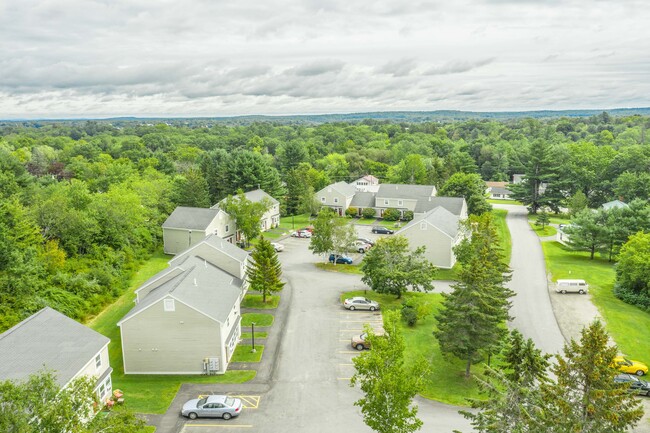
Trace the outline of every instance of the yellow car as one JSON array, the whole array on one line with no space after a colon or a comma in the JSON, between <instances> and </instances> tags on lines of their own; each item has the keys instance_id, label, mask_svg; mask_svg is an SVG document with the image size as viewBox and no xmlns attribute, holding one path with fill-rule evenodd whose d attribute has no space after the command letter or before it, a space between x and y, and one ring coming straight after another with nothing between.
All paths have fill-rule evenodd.
<instances>
[{"instance_id":1,"label":"yellow car","mask_svg":"<svg viewBox=\"0 0 650 433\"><path fill-rule=\"evenodd\" d=\"M640 376L647 374L648 370L648 366L638 361L628 359L622 356L614 357L613 366L623 372L633 374Z\"/></svg>"}]
</instances>

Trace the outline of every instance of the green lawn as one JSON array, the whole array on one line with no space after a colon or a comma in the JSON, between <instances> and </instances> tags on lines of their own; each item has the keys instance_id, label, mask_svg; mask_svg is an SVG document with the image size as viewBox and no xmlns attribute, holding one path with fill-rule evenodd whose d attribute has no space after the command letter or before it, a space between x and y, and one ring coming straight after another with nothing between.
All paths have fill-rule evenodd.
<instances>
[{"instance_id":1,"label":"green lawn","mask_svg":"<svg viewBox=\"0 0 650 433\"><path fill-rule=\"evenodd\" d=\"M355 224L374 225L374 224L377 220L377 218L361 218L357 219L354 219L351 221Z\"/></svg>"},{"instance_id":2,"label":"green lawn","mask_svg":"<svg viewBox=\"0 0 650 433\"><path fill-rule=\"evenodd\" d=\"M353 274L358 274L362 275L363 274L359 265L336 264L319 262L320 263L315 263L315 266L320 269L327 271L344 273Z\"/></svg>"},{"instance_id":3,"label":"green lawn","mask_svg":"<svg viewBox=\"0 0 650 433\"><path fill-rule=\"evenodd\" d=\"M554 280L565 278L579 278L584 279L588 282L593 301L606 323L607 329L618 346L621 352L635 359L645 362L650 362L650 314L623 302L614 296L612 290L615 279L615 274L613 265L605 260L597 257L593 260L589 260L589 253L572 251L567 247L557 242L544 242L542 245L546 260L546 265Z\"/></svg>"},{"instance_id":4,"label":"green lawn","mask_svg":"<svg viewBox=\"0 0 650 433\"><path fill-rule=\"evenodd\" d=\"M497 204L516 205L522 205L522 203L516 200L506 199L501 200L499 199L487 199L487 202L491 204Z\"/></svg>"},{"instance_id":5,"label":"green lawn","mask_svg":"<svg viewBox=\"0 0 650 433\"><path fill-rule=\"evenodd\" d=\"M493 209L492 213L495 218L495 222L497 227L497 230L500 237L506 263L510 262L511 253L512 245L510 233L506 222L507 210L497 209Z\"/></svg>"},{"instance_id":6,"label":"green lawn","mask_svg":"<svg viewBox=\"0 0 650 433\"><path fill-rule=\"evenodd\" d=\"M268 309L277 309L280 299L280 297L276 295L268 295L265 303L262 300L263 298L261 294L247 294L241 304L242 309L243 308Z\"/></svg>"},{"instance_id":7,"label":"green lawn","mask_svg":"<svg viewBox=\"0 0 650 433\"><path fill-rule=\"evenodd\" d=\"M372 225L378 225L383 226L396 231L405 226L408 222L406 221L391 221L380 219L374 224Z\"/></svg>"},{"instance_id":8,"label":"green lawn","mask_svg":"<svg viewBox=\"0 0 650 433\"><path fill-rule=\"evenodd\" d=\"M311 218L309 214L301 214L303 215L289 216L281 217L280 221L279 228L286 230L297 230L304 227L312 224Z\"/></svg>"},{"instance_id":9,"label":"green lawn","mask_svg":"<svg viewBox=\"0 0 650 433\"><path fill-rule=\"evenodd\" d=\"M551 223L556 224L569 224L571 219L571 217L566 214L549 214L549 218ZM537 215L535 214L529 214L528 216L528 220L533 222L537 219Z\"/></svg>"},{"instance_id":10,"label":"green lawn","mask_svg":"<svg viewBox=\"0 0 650 433\"><path fill-rule=\"evenodd\" d=\"M262 332L256 331L255 334L255 339L260 338L260 339L269 337L267 332ZM251 339L252 337L252 332L242 332L241 334L241 338L244 339Z\"/></svg>"},{"instance_id":11,"label":"green lawn","mask_svg":"<svg viewBox=\"0 0 650 433\"><path fill-rule=\"evenodd\" d=\"M453 268L449 269L443 269L439 268L436 273L435 278L435 280L456 280L457 278L457 274L458 268L459 267L455 266Z\"/></svg>"},{"instance_id":12,"label":"green lawn","mask_svg":"<svg viewBox=\"0 0 650 433\"><path fill-rule=\"evenodd\" d=\"M467 405L467 398L480 398L475 378L465 379L464 374L465 362L451 357L447 359L442 356L438 346L438 342L432 334L435 324L434 313L422 320L414 327L409 327L403 324L403 328L406 347L405 357L407 364L421 357L431 362L431 372L421 393L423 397L455 405ZM353 291L340 294L340 300L354 296L363 296L378 301L381 305L383 310L399 309L403 300L398 300L392 295L384 295L369 291ZM403 298L417 297L435 304L434 312L438 310L442 301L442 295L431 293L408 292L404 294ZM481 376L484 369L484 364L477 364L472 367L472 374Z\"/></svg>"},{"instance_id":13,"label":"green lawn","mask_svg":"<svg viewBox=\"0 0 650 433\"><path fill-rule=\"evenodd\" d=\"M140 413L164 413L173 399L182 383L241 383L252 379L256 376L256 371L234 371L218 376L178 376L156 375L123 375L123 362L119 329L116 324L133 306L134 292L143 282L158 272L167 267L167 263L172 256L165 255L160 251L156 251L149 260L144 263L132 278L128 290L112 304L101 313L86 323L92 329L110 338L109 349L110 364L114 370L112 374L113 389L122 389L125 393L125 401L129 408Z\"/></svg>"},{"instance_id":14,"label":"green lawn","mask_svg":"<svg viewBox=\"0 0 650 433\"><path fill-rule=\"evenodd\" d=\"M246 313L242 315L242 319L241 326L246 326L246 327L250 326L254 322L256 326L263 326L263 327L272 325L274 320L274 316L270 314L262 313Z\"/></svg>"},{"instance_id":15,"label":"green lawn","mask_svg":"<svg viewBox=\"0 0 650 433\"><path fill-rule=\"evenodd\" d=\"M256 363L261 361L262 356L264 349L263 345L256 344L255 347L256 352L252 352L252 345L248 344L239 344L236 348L234 353L231 359L231 362L252 362Z\"/></svg>"},{"instance_id":16,"label":"green lawn","mask_svg":"<svg viewBox=\"0 0 650 433\"><path fill-rule=\"evenodd\" d=\"M552 226L548 226L547 224L543 229L541 225L537 225L534 221L529 221L529 224L538 236L543 237L553 236L557 234L557 230L556 228Z\"/></svg>"}]
</instances>

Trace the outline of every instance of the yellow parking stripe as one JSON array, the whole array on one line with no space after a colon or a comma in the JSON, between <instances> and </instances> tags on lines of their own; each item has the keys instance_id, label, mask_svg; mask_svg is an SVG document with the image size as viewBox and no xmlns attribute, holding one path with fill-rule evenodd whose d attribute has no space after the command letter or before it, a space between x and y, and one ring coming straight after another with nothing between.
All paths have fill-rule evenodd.
<instances>
[{"instance_id":1,"label":"yellow parking stripe","mask_svg":"<svg viewBox=\"0 0 650 433\"><path fill-rule=\"evenodd\" d=\"M234 398L239 398L242 402L242 407L248 409L256 409L259 407L259 403L262 396L254 395L228 395ZM198 397L199 399L204 398L210 395L199 395Z\"/></svg>"}]
</instances>

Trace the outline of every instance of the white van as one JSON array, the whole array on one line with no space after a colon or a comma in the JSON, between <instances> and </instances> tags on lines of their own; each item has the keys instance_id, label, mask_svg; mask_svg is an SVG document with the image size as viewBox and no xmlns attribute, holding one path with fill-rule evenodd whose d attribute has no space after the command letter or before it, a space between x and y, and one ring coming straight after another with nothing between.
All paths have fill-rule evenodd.
<instances>
[{"instance_id":1,"label":"white van","mask_svg":"<svg viewBox=\"0 0 650 433\"><path fill-rule=\"evenodd\" d=\"M561 279L557 281L556 288L556 292L564 294L570 292L575 293L586 294L588 291L588 285L585 280L579 279Z\"/></svg>"}]
</instances>

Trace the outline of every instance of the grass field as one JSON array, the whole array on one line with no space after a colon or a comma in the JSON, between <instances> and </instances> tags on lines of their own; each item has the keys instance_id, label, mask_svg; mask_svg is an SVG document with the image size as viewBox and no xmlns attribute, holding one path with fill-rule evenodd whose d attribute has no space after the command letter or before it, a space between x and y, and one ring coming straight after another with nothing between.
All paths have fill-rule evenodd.
<instances>
[{"instance_id":1,"label":"grass field","mask_svg":"<svg viewBox=\"0 0 650 433\"><path fill-rule=\"evenodd\" d=\"M262 300L263 298L261 294L247 294L241 304L241 308L267 309L277 309L280 299L280 297L276 295L268 295L265 303Z\"/></svg>"},{"instance_id":2,"label":"grass field","mask_svg":"<svg viewBox=\"0 0 650 433\"><path fill-rule=\"evenodd\" d=\"M501 244L504 252L504 256L506 260L506 264L510 262L511 253L512 245L511 237L506 221L507 211L499 209L493 209L492 212L495 218L495 222L497 227L497 231L501 240Z\"/></svg>"},{"instance_id":3,"label":"grass field","mask_svg":"<svg viewBox=\"0 0 650 433\"><path fill-rule=\"evenodd\" d=\"M270 314L262 313L246 313L242 315L242 319L241 326L246 326L246 327L250 326L254 322L256 326L261 326L263 327L272 325L274 320L274 316Z\"/></svg>"},{"instance_id":4,"label":"grass field","mask_svg":"<svg viewBox=\"0 0 650 433\"><path fill-rule=\"evenodd\" d=\"M377 220L377 218L360 218L358 219L352 219L352 223L355 224L370 225L374 225L374 224Z\"/></svg>"},{"instance_id":5,"label":"grass field","mask_svg":"<svg viewBox=\"0 0 650 433\"><path fill-rule=\"evenodd\" d=\"M179 376L157 375L123 375L123 362L119 328L115 325L133 306L134 292L143 282L166 267L171 257L158 250L149 260L144 263L133 277L128 290L110 306L97 316L88 321L86 325L110 339L109 348L110 363L113 369L112 377L113 389L122 389L125 393L125 401L129 408L140 413L164 413L173 399L182 383L241 383L252 379L256 376L256 371L234 371L218 376Z\"/></svg>"},{"instance_id":6,"label":"grass field","mask_svg":"<svg viewBox=\"0 0 650 433\"><path fill-rule=\"evenodd\" d=\"M571 219L567 214L549 214L549 219L552 224L569 224ZM533 214L529 214L528 216L528 220L534 223L537 218L537 215Z\"/></svg>"},{"instance_id":7,"label":"grass field","mask_svg":"<svg viewBox=\"0 0 650 433\"><path fill-rule=\"evenodd\" d=\"M529 221L529 225L538 236L543 237L553 236L557 234L557 230L555 227L547 225L543 229L541 225L537 225L534 221Z\"/></svg>"},{"instance_id":8,"label":"grass field","mask_svg":"<svg viewBox=\"0 0 650 433\"><path fill-rule=\"evenodd\" d=\"M319 269L327 271L361 275L363 274L359 265L336 264L319 262L314 264Z\"/></svg>"},{"instance_id":9,"label":"grass field","mask_svg":"<svg viewBox=\"0 0 650 433\"><path fill-rule=\"evenodd\" d=\"M593 260L589 260L589 253L572 251L567 247L557 242L543 242L542 245L546 260L546 265L554 280L565 278L581 278L586 280L590 286L590 291L593 301L606 323L607 329L618 346L621 352L635 359L645 362L650 364L650 314L623 302L614 296L612 290L615 279L614 265L598 257Z\"/></svg>"},{"instance_id":10,"label":"grass field","mask_svg":"<svg viewBox=\"0 0 650 433\"><path fill-rule=\"evenodd\" d=\"M312 221L310 215L306 214L301 215L281 217L280 221L279 228L286 230L297 230L306 226L312 225Z\"/></svg>"},{"instance_id":11,"label":"grass field","mask_svg":"<svg viewBox=\"0 0 650 433\"><path fill-rule=\"evenodd\" d=\"M262 332L256 331L255 333L255 337L256 339L260 338L260 339L269 337L267 332ZM251 339L252 337L252 332L242 332L241 334L241 338L244 339Z\"/></svg>"},{"instance_id":12,"label":"grass field","mask_svg":"<svg viewBox=\"0 0 650 433\"><path fill-rule=\"evenodd\" d=\"M516 200L506 199L501 200L499 199L487 199L487 202L491 204L497 204L516 205L522 205L522 203Z\"/></svg>"},{"instance_id":13,"label":"grass field","mask_svg":"<svg viewBox=\"0 0 650 433\"><path fill-rule=\"evenodd\" d=\"M236 348L231 359L231 362L253 362L255 363L260 362L264 351L264 346L259 344L255 344L255 352L252 352L252 345L248 344L239 344Z\"/></svg>"},{"instance_id":14,"label":"grass field","mask_svg":"<svg viewBox=\"0 0 650 433\"><path fill-rule=\"evenodd\" d=\"M420 357L430 362L431 372L427 379L425 387L421 394L424 397L455 405L467 405L467 398L480 398L475 378L465 379L464 374L465 362L460 360L452 358L448 359L444 358L439 349L437 340L432 334L435 324L434 314L439 308L443 298L440 294L412 292L405 293L402 300L398 300L392 295L385 295L377 294L371 291L355 291L343 293L340 298L341 302L346 298L354 296L364 296L379 302L383 310L400 309L403 299L416 297L425 302L431 302L435 307L433 313L423 320L419 321L415 327L409 327L402 323L406 347L405 358L407 365ZM483 363L472 366L472 374L481 376L484 368Z\"/></svg>"}]
</instances>

